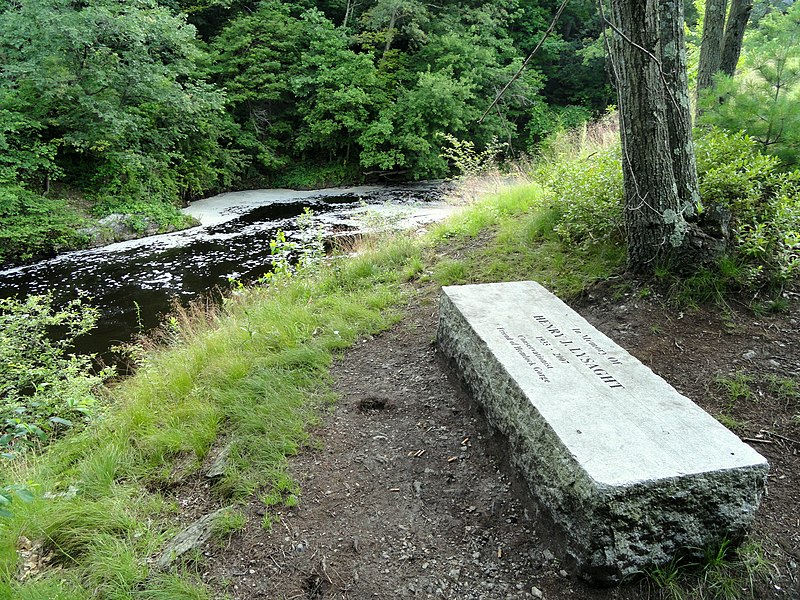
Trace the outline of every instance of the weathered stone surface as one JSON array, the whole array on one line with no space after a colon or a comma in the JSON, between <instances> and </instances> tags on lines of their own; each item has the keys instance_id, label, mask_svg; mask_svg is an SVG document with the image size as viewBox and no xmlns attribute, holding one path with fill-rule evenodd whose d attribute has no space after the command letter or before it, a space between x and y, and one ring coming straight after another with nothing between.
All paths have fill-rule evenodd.
<instances>
[{"instance_id":1,"label":"weathered stone surface","mask_svg":"<svg viewBox=\"0 0 800 600\"><path fill-rule=\"evenodd\" d=\"M154 563L157 569L165 569L182 556L191 550L199 550L210 537L218 520L230 512L231 508L223 508L205 515L185 528L170 541Z\"/></svg>"},{"instance_id":2,"label":"weathered stone surface","mask_svg":"<svg viewBox=\"0 0 800 600\"><path fill-rule=\"evenodd\" d=\"M218 446L214 447L206 458L206 462L209 466L203 470L206 477L212 479L222 477L225 473L229 465L232 446L232 442L228 442L222 446Z\"/></svg>"},{"instance_id":3,"label":"weathered stone surface","mask_svg":"<svg viewBox=\"0 0 800 600\"><path fill-rule=\"evenodd\" d=\"M562 528L580 575L598 583L613 583L648 566L666 563L678 552L705 547L724 538L739 539L752 522L763 491L768 465L764 458L534 281L492 284L445 287L442 293L438 339L442 352L453 361L463 381L486 410L488 421L509 439L512 463L521 471L532 492Z\"/></svg>"}]
</instances>

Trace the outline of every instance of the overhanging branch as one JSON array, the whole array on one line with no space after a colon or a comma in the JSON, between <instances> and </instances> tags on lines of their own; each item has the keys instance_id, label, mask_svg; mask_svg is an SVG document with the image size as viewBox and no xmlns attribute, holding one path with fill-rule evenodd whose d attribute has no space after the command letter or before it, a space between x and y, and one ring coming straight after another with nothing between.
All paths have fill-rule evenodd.
<instances>
[{"instance_id":1,"label":"overhanging branch","mask_svg":"<svg viewBox=\"0 0 800 600\"><path fill-rule=\"evenodd\" d=\"M519 69L503 88L498 93L495 98L477 122L482 123L488 114L497 103L512 84L521 74L530 61L538 51L554 28L569 0L563 0L552 21L545 33L529 56L525 60Z\"/></svg>"}]
</instances>

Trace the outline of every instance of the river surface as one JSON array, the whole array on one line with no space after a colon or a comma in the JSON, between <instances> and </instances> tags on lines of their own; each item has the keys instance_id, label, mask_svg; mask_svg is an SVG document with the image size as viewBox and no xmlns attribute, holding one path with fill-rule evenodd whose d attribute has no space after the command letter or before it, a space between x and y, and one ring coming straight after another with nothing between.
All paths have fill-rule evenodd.
<instances>
[{"instance_id":1,"label":"river surface","mask_svg":"<svg viewBox=\"0 0 800 600\"><path fill-rule=\"evenodd\" d=\"M270 271L271 257L269 243L280 229L285 231L287 240L302 242L296 219L308 207L314 212L314 227L321 227L327 240L339 235L352 235L379 225L419 227L447 216L454 209L441 200L441 185L425 183L401 186L367 186L310 191L262 190L227 193L194 202L184 211L199 220L202 225L187 230L118 243L99 248L69 252L41 262L0 271L0 297L52 293L56 306L83 294L103 313L96 330L78 341L78 351L105 354L108 349L158 325L176 301L184 304L203 295L214 294L229 287L231 278L247 283Z\"/></svg>"}]
</instances>

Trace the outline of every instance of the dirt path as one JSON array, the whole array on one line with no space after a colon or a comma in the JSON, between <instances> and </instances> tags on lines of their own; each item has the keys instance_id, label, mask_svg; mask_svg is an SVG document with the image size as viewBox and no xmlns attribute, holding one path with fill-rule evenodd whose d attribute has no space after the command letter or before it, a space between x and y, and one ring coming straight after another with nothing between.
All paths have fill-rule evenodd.
<instances>
[{"instance_id":1,"label":"dirt path","mask_svg":"<svg viewBox=\"0 0 800 600\"><path fill-rule=\"evenodd\" d=\"M295 508L283 509L271 532L262 529L259 502L251 504L247 528L233 537L227 547L210 551L204 579L238 599L310 599L425 598L470 599L577 598L629 599L647 597L649 591L640 583L610 590L591 590L564 569L557 534L526 496L524 488L506 466L503 444L487 431L483 419L442 363L435 349L436 299L430 290L417 298L404 321L385 334L359 342L333 369L341 399L315 435L317 448L292 459L292 468L302 487L302 502ZM740 367L757 374L757 382L774 372L798 375L797 320L790 314L762 323L730 323L704 311L681 317L655 300L608 299L606 290L597 290L576 307L586 318L715 415L724 399L712 383L719 372L734 372ZM800 448L777 437L759 433L762 428L794 440L800 436L790 417L800 412L800 406L762 396L758 402L742 402L736 415L749 420L742 437L762 436L757 448L773 463L768 496L760 512L754 535L767 541L767 553L776 566L775 582L758 591L761 598L798 598L797 566L800 537L798 524Z\"/></svg>"}]
</instances>

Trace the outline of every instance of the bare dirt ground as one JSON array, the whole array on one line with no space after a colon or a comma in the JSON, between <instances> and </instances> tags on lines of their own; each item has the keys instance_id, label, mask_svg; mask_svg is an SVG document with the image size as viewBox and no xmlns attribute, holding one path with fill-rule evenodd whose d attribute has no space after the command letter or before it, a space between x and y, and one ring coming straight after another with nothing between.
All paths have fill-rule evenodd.
<instances>
[{"instance_id":1,"label":"bare dirt ground","mask_svg":"<svg viewBox=\"0 0 800 600\"><path fill-rule=\"evenodd\" d=\"M603 591L588 587L566 569L557 532L526 495L525 488L508 468L503 443L488 430L482 416L438 355L435 344L438 299L433 289L422 289L403 321L382 335L360 341L334 367L335 387L342 397L315 433L315 445L292 460L292 469L303 490L299 506L281 509L271 532L262 527L263 505L254 500L248 507L248 524L224 546L209 547L202 577L214 587L236 599L355 599L384 598L519 599L531 598L624 599L659 597L643 580ZM787 313L759 318L742 308L677 309L653 294L624 293L605 283L571 304L579 313L714 416L724 413L742 423L737 433L771 461L768 489L752 533L772 562L772 580L757 587L755 598L800 598L800 426L791 418L800 412L798 400L776 390L775 377L800 377L798 303ZM748 378L753 397L731 400L720 380L740 372Z\"/></svg>"}]
</instances>

